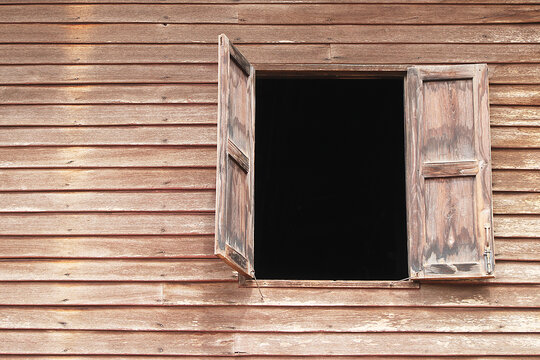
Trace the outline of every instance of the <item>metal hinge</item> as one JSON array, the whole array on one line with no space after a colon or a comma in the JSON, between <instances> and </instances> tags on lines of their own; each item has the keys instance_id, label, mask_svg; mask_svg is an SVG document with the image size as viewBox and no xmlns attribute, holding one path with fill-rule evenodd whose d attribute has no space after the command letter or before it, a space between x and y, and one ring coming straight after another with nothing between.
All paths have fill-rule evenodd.
<instances>
[{"instance_id":1,"label":"metal hinge","mask_svg":"<svg viewBox=\"0 0 540 360\"><path fill-rule=\"evenodd\" d=\"M493 272L493 254L490 248L486 248L483 255L484 255L485 265L487 275L488 274L492 274Z\"/></svg>"},{"instance_id":2,"label":"metal hinge","mask_svg":"<svg viewBox=\"0 0 540 360\"><path fill-rule=\"evenodd\" d=\"M488 275L493 273L493 254L489 245L490 245L490 223L485 223L484 227L486 231L486 247L483 255L484 255L485 264L486 272Z\"/></svg>"}]
</instances>

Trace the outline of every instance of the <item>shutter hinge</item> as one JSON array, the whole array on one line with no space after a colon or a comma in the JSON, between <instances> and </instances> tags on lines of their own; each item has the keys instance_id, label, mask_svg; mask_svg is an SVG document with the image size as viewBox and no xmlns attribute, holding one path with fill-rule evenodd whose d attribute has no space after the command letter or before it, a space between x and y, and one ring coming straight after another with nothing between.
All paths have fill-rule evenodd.
<instances>
[{"instance_id":1,"label":"shutter hinge","mask_svg":"<svg viewBox=\"0 0 540 360\"><path fill-rule=\"evenodd\" d=\"M490 248L486 248L484 252L484 256L486 272L488 274L492 274L493 272L493 254Z\"/></svg>"},{"instance_id":2,"label":"shutter hinge","mask_svg":"<svg viewBox=\"0 0 540 360\"><path fill-rule=\"evenodd\" d=\"M486 231L486 247L484 253L484 257L486 272L489 275L493 273L493 254L489 245L490 245L490 224L484 224L484 227Z\"/></svg>"}]
</instances>

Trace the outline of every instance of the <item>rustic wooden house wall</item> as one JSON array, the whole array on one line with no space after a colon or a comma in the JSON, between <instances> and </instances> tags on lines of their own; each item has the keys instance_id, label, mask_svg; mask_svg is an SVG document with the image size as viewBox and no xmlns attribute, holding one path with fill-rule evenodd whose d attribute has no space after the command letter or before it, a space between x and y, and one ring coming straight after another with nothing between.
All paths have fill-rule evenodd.
<instances>
[{"instance_id":1,"label":"rustic wooden house wall","mask_svg":"<svg viewBox=\"0 0 540 360\"><path fill-rule=\"evenodd\" d=\"M205 358L210 355L307 355L326 359L331 355L386 355L385 360L407 355L430 358L455 355L495 359L526 359L540 354L539 322L540 242L540 6L532 0L456 0L452 1L416 0L412 3L398 0L342 0L335 4L296 0L259 4L259 0L186 4L181 0L162 0L160 5L146 0L97 0L85 5L83 0L3 0L0 9L0 349L2 359L29 359L33 353L41 359L141 359ZM231 269L213 255L216 151L217 35L225 32L256 67L263 64L292 63L424 64L489 63L493 169L496 278L480 283L423 283L419 289L377 289L263 288L264 302L256 288L240 288Z\"/></svg>"}]
</instances>

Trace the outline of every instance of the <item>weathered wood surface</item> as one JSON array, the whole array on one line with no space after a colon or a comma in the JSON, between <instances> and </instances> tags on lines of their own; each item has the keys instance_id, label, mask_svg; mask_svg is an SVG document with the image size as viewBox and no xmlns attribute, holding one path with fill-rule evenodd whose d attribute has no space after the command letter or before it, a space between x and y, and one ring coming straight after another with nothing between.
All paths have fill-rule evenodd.
<instances>
[{"instance_id":1,"label":"weathered wood surface","mask_svg":"<svg viewBox=\"0 0 540 360\"><path fill-rule=\"evenodd\" d=\"M540 126L540 107L526 106L528 107L516 106L498 106L494 105L490 107L490 116L491 124L497 126Z\"/></svg>"},{"instance_id":2,"label":"weathered wood surface","mask_svg":"<svg viewBox=\"0 0 540 360\"><path fill-rule=\"evenodd\" d=\"M210 167L216 166L216 147L183 147L165 146L156 151L156 147L150 146L132 146L120 147L116 146L106 147L12 147L0 148L0 168L42 168L59 167L63 168L108 167Z\"/></svg>"},{"instance_id":3,"label":"weathered wood surface","mask_svg":"<svg viewBox=\"0 0 540 360\"><path fill-rule=\"evenodd\" d=\"M499 259L504 260L529 260L540 261L540 238L495 238L495 255L497 261Z\"/></svg>"},{"instance_id":4,"label":"weathered wood surface","mask_svg":"<svg viewBox=\"0 0 540 360\"><path fill-rule=\"evenodd\" d=\"M235 44L250 43L381 43L538 43L540 39L536 24L481 25L397 25L388 24L384 25L261 25L227 25L226 32ZM103 43L204 43L216 44L216 40L223 31L225 25L217 24L192 24L186 25L165 23L161 24L92 24L0 24L0 43L50 43L52 38L57 43L90 44ZM538 70L529 65L527 75L537 74ZM205 72L200 74L203 79L211 74ZM516 72L521 78L525 76Z\"/></svg>"},{"instance_id":5,"label":"weathered wood surface","mask_svg":"<svg viewBox=\"0 0 540 360\"><path fill-rule=\"evenodd\" d=\"M127 236L65 236L61 237L49 236L0 236L0 257L5 258L130 258L214 258L214 236L170 236L166 235L152 236ZM529 250L525 246L523 250ZM534 246L530 250L535 250ZM525 254L531 252L524 251Z\"/></svg>"},{"instance_id":6,"label":"weathered wood surface","mask_svg":"<svg viewBox=\"0 0 540 360\"><path fill-rule=\"evenodd\" d=\"M257 331L280 332L316 332L322 329L331 332L455 332L510 333L517 332L540 333L539 311L532 309L488 309L446 308L430 309L399 307L390 308L335 307L273 307L229 306L203 307L139 307L127 310L121 307L90 308L72 307L51 308L13 307L0 307L0 329L15 329L111 330L148 331L238 331L252 332Z\"/></svg>"},{"instance_id":7,"label":"weathered wood surface","mask_svg":"<svg viewBox=\"0 0 540 360\"><path fill-rule=\"evenodd\" d=\"M0 353L12 353L19 350L20 343L24 340L26 345L22 352L26 354L88 354L101 353L116 354L187 355L233 355L238 354L285 355L366 355L387 354L411 355L422 354L428 355L440 353L441 349L432 345L434 343L445 344L445 352L450 355L503 354L526 355L535 355L540 349L537 334L514 334L510 336L503 334L448 334L436 333L432 334L398 333L362 333L362 341L358 341L358 334L314 333L235 333L225 332L221 333L131 332L75 331L1 330L0 335L3 340L0 344ZM411 347L403 347L402 342L407 342Z\"/></svg>"},{"instance_id":8,"label":"weathered wood surface","mask_svg":"<svg viewBox=\"0 0 540 360\"><path fill-rule=\"evenodd\" d=\"M337 0L334 5L322 0L207 0L195 3L191 0L159 0L159 4L142 0L71 0L2 0L0 8L0 128L0 199L0 208L0 259L0 281L0 319L3 359L83 360L202 359L226 349L221 359L243 354L245 359L269 359L264 355L247 356L243 353L282 352L275 359L287 359L294 354L309 354L309 359L351 359L330 353L357 355L372 349L379 360L453 359L538 359L540 228L537 195L540 190L539 103L540 66L539 4L537 0L401 0ZM309 63L312 68L338 64L385 64L403 72L411 64L489 63L493 159L496 277L483 284L421 284L420 289L309 289L263 288L264 302L256 288L242 288L229 276L231 271L213 257L213 195L216 168L215 126L217 115L217 35L225 32L256 67ZM400 351L413 351L419 356L399 356ZM382 349L393 355L380 355Z\"/></svg>"},{"instance_id":9,"label":"weathered wood surface","mask_svg":"<svg viewBox=\"0 0 540 360\"><path fill-rule=\"evenodd\" d=\"M0 268L0 281L159 281L237 281L237 275L231 268L218 259L188 260L137 260L131 259L129 260L27 260L2 260Z\"/></svg>"},{"instance_id":10,"label":"weathered wood surface","mask_svg":"<svg viewBox=\"0 0 540 360\"><path fill-rule=\"evenodd\" d=\"M93 126L106 125L140 125L195 124L215 124L217 120L217 104L171 104L161 105L155 104L149 105L133 104L131 105L26 105L0 106L0 126L70 126L89 125Z\"/></svg>"},{"instance_id":11,"label":"weathered wood surface","mask_svg":"<svg viewBox=\"0 0 540 360\"><path fill-rule=\"evenodd\" d=\"M493 172L493 187L494 191L509 191L540 192L540 171L531 170L533 171L507 170L497 170Z\"/></svg>"},{"instance_id":12,"label":"weathered wood surface","mask_svg":"<svg viewBox=\"0 0 540 360\"><path fill-rule=\"evenodd\" d=\"M162 84L158 85L92 85L70 86L0 86L0 96L3 104L122 104L141 103L158 104L169 103L173 104L184 103L216 103L216 95L217 87L212 84L187 84L169 85Z\"/></svg>"},{"instance_id":13,"label":"weathered wood surface","mask_svg":"<svg viewBox=\"0 0 540 360\"><path fill-rule=\"evenodd\" d=\"M494 169L505 169L510 170L510 169L533 170L540 170L540 150L536 149L529 149L525 150L519 149L494 149L492 152L492 161Z\"/></svg>"},{"instance_id":14,"label":"weathered wood surface","mask_svg":"<svg viewBox=\"0 0 540 360\"><path fill-rule=\"evenodd\" d=\"M18 212L22 213L43 212L104 212L108 211L121 212L130 212L134 211L141 212L215 212L215 191L128 191L115 191L111 192L95 191L80 191L78 192L0 192L0 212ZM533 199L519 199L523 201L530 201Z\"/></svg>"},{"instance_id":15,"label":"weathered wood surface","mask_svg":"<svg viewBox=\"0 0 540 360\"><path fill-rule=\"evenodd\" d=\"M62 146L111 145L216 145L217 138L216 125L205 126L197 125L193 126L179 125L163 125L161 126L116 126L94 127L0 127L0 146L45 146L49 145Z\"/></svg>"},{"instance_id":16,"label":"weathered wood surface","mask_svg":"<svg viewBox=\"0 0 540 360\"><path fill-rule=\"evenodd\" d=\"M494 217L494 232L495 236L504 237L532 237L530 238L538 237L538 232L540 228L540 215L498 215Z\"/></svg>"},{"instance_id":17,"label":"weathered wood surface","mask_svg":"<svg viewBox=\"0 0 540 360\"><path fill-rule=\"evenodd\" d=\"M499 105L519 105L536 106L540 105L540 87L537 85L495 85L490 88L490 104Z\"/></svg>"},{"instance_id":18,"label":"weathered wood surface","mask_svg":"<svg viewBox=\"0 0 540 360\"><path fill-rule=\"evenodd\" d=\"M398 306L439 307L536 308L540 307L540 298L537 285L517 285L439 284L422 284L420 289L321 289L307 288L300 291L296 288L269 288L261 289L265 299L262 299L257 288L242 288L235 282L192 283L110 282L1 282L0 289L2 294L0 305L186 305L212 305L311 306Z\"/></svg>"},{"instance_id":19,"label":"weathered wood surface","mask_svg":"<svg viewBox=\"0 0 540 360\"><path fill-rule=\"evenodd\" d=\"M529 63L540 62L540 45L536 44L397 44L390 44L271 44L249 45L244 44L237 46L253 64L276 63L294 63L299 64L312 63L385 64L481 63ZM11 44L9 45L0 45L0 50L3 55L0 59L0 64L112 64L125 63L129 64L158 63L217 63L217 56L214 44L185 44L181 45L127 44L93 45Z\"/></svg>"},{"instance_id":20,"label":"weathered wood surface","mask_svg":"<svg viewBox=\"0 0 540 360\"><path fill-rule=\"evenodd\" d=\"M140 169L119 168L113 169L100 168L92 169L0 169L0 191L19 191L90 190L178 190L215 189L215 169L199 168L152 168Z\"/></svg>"},{"instance_id":21,"label":"weathered wood surface","mask_svg":"<svg viewBox=\"0 0 540 360\"><path fill-rule=\"evenodd\" d=\"M2 260L0 268L0 281L158 281L235 281L236 277L231 269L223 261L215 259L193 260L72 260L13 260ZM527 284L540 284L540 262L497 262L497 277L488 281L494 283ZM302 288L307 286L298 283L297 287L291 284L289 287ZM328 286L330 288L342 288L342 284L338 284L334 287ZM262 282L261 286L265 289L269 288ZM399 286L393 286L389 288L399 289ZM285 288L290 285L281 285ZM372 287L368 284L366 288Z\"/></svg>"},{"instance_id":22,"label":"weathered wood surface","mask_svg":"<svg viewBox=\"0 0 540 360\"><path fill-rule=\"evenodd\" d=\"M143 84L150 83L217 83L217 64L155 64L151 66L134 64L116 65L103 64L105 65L22 65L0 66L0 84L95 84L106 83L111 84L126 83L130 84L139 83ZM534 64L489 64L489 75L491 84L540 84L540 69ZM537 109L524 108L517 111L533 114ZM497 111L493 105L491 109L493 116ZM502 108L512 112L514 108ZM401 65L402 70L406 70L406 65ZM139 33L130 32L131 37ZM536 114L534 119L538 119L540 115ZM448 35L447 28L443 33Z\"/></svg>"},{"instance_id":23,"label":"weathered wood surface","mask_svg":"<svg viewBox=\"0 0 540 360\"><path fill-rule=\"evenodd\" d=\"M214 236L155 236L67 236L63 237L53 236L0 236L0 257L5 258L213 258ZM495 255L497 260L532 261L540 261L540 241L536 238L495 238Z\"/></svg>"},{"instance_id":24,"label":"weathered wood surface","mask_svg":"<svg viewBox=\"0 0 540 360\"><path fill-rule=\"evenodd\" d=\"M214 214L159 213L117 213L28 213L2 214L2 227L0 227L0 235L161 235L188 235L192 234L201 235L214 234Z\"/></svg>"},{"instance_id":25,"label":"weathered wood surface","mask_svg":"<svg viewBox=\"0 0 540 360\"><path fill-rule=\"evenodd\" d=\"M385 5L375 4L350 4L344 5L330 4L298 4L294 6L279 4L266 5L262 4L256 5L173 5L133 4L128 7L121 5L81 5L60 6L42 5L3 5L0 14L0 22L5 23L132 23L136 22L147 23L190 23L292 24L412 24L485 24L534 23L540 19L540 7L533 5L506 5L492 6L472 5L468 6L436 5L420 7L413 7L400 4Z\"/></svg>"},{"instance_id":26,"label":"weathered wood surface","mask_svg":"<svg viewBox=\"0 0 540 360\"><path fill-rule=\"evenodd\" d=\"M23 192L0 192L0 212L70 212L93 211L113 211L117 212L128 211L189 212L213 212L215 208L215 191L172 191L108 191L46 192L42 191L36 192L27 191ZM495 193L493 199L493 213L498 214L540 214L540 193Z\"/></svg>"}]
</instances>

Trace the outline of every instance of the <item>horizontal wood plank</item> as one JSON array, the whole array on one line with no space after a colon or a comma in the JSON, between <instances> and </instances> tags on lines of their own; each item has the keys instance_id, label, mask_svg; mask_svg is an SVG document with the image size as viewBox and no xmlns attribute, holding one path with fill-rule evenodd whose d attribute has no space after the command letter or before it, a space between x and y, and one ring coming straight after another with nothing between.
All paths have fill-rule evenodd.
<instances>
[{"instance_id":1,"label":"horizontal wood plank","mask_svg":"<svg viewBox=\"0 0 540 360\"><path fill-rule=\"evenodd\" d=\"M462 43L538 43L540 39L535 24L463 25L339 25L253 25L191 24L187 25L166 23L154 24L92 24L0 24L0 43L62 43L66 44L105 43L109 44L134 43L200 43L217 44L217 37L224 32L235 44L252 43L297 43ZM529 66L530 74L538 74L537 70Z\"/></svg>"},{"instance_id":2,"label":"horizontal wood plank","mask_svg":"<svg viewBox=\"0 0 540 360\"><path fill-rule=\"evenodd\" d=\"M152 23L238 23L238 11L235 6L195 5L132 4L128 6L122 5L82 5L64 5L60 6L50 5L3 5L0 12L0 22L5 23L97 23L131 23L135 22ZM515 10L526 10L519 6Z\"/></svg>"},{"instance_id":3,"label":"horizontal wood plank","mask_svg":"<svg viewBox=\"0 0 540 360\"><path fill-rule=\"evenodd\" d=\"M499 105L521 105L536 106L540 105L540 87L537 85L496 85L490 87L490 104Z\"/></svg>"},{"instance_id":4,"label":"horizontal wood plank","mask_svg":"<svg viewBox=\"0 0 540 360\"><path fill-rule=\"evenodd\" d=\"M456 44L449 45L437 44L330 44L331 54L331 62L352 64L357 63L389 64L394 63L416 64L435 63L526 63L540 62L539 55L540 51L536 45L532 45Z\"/></svg>"},{"instance_id":5,"label":"horizontal wood plank","mask_svg":"<svg viewBox=\"0 0 540 360\"><path fill-rule=\"evenodd\" d=\"M495 277L488 280L488 282L502 284L506 283L517 284L540 284L540 262L533 262L517 261L519 262L498 260L495 267Z\"/></svg>"},{"instance_id":6,"label":"horizontal wood plank","mask_svg":"<svg viewBox=\"0 0 540 360\"><path fill-rule=\"evenodd\" d=\"M523 150L521 149L494 149L492 152L493 169L505 169L536 170L540 170L540 150L534 149Z\"/></svg>"},{"instance_id":7,"label":"horizontal wood plank","mask_svg":"<svg viewBox=\"0 0 540 360\"><path fill-rule=\"evenodd\" d=\"M298 307L266 307L221 306L217 307L190 307L76 308L72 307L56 308L0 307L0 329L122 330L127 331L218 331L319 332L466 332L504 333L509 332L540 332L540 325L537 320L540 315L538 310L500 309L463 309L379 308L338 307L334 308Z\"/></svg>"},{"instance_id":8,"label":"horizontal wood plank","mask_svg":"<svg viewBox=\"0 0 540 360\"><path fill-rule=\"evenodd\" d=\"M362 341L358 341L359 334L321 333L288 334L266 333L219 333L129 332L74 331L39 331L27 330L23 331L3 330L0 334L3 340L0 344L0 353L22 352L26 354L103 354L200 355L234 355L240 353L244 354L279 355L373 355L380 354L393 355L438 354L441 350L432 343L447 344L445 353L449 355L503 354L524 355L535 355L540 349L540 345L535 334L515 334L509 337L505 334L462 334L362 333ZM407 342L411 347L403 347L403 342Z\"/></svg>"},{"instance_id":9,"label":"horizontal wood plank","mask_svg":"<svg viewBox=\"0 0 540 360\"><path fill-rule=\"evenodd\" d=\"M354 305L363 306L375 305L380 306L397 306L399 305L436 307L443 306L475 307L490 306L511 306L530 307L526 304L538 303L540 298L535 295L531 296L531 289L527 286L494 285L482 286L461 284L422 284L420 289L304 289L300 291L296 288L267 288L261 289L264 299L260 295L257 288L238 288L236 284L207 284L203 287L196 284L164 284L164 295L166 304L183 305L207 304L218 305L266 305L289 306L342 306ZM527 293L526 298L521 298L523 293ZM453 297L448 297L448 293L452 293ZM504 299L499 297L511 296ZM514 291L519 292L509 294Z\"/></svg>"},{"instance_id":10,"label":"horizontal wood plank","mask_svg":"<svg viewBox=\"0 0 540 360\"><path fill-rule=\"evenodd\" d=\"M492 174L493 188L494 191L504 191L527 192L540 192L540 171L500 170L494 170Z\"/></svg>"},{"instance_id":11,"label":"horizontal wood plank","mask_svg":"<svg viewBox=\"0 0 540 360\"><path fill-rule=\"evenodd\" d=\"M415 4L487 4L499 5L512 4L538 4L538 0L412 0L406 3ZM327 3L329 0L235 0L234 4L256 4L260 3L265 4L269 3L284 4L308 4ZM143 1L139 0L69 0L73 4L84 4L88 3L97 4L102 4L113 3L117 4L150 3L155 3L148 0ZM366 4L391 4L396 3L401 4L404 0L334 0L333 2L337 4L347 4L351 3ZM63 4L67 0L1 0L5 4ZM169 3L176 4L192 4L194 0L159 0L158 3L169 4ZM230 4L232 0L206 0L197 2L201 4Z\"/></svg>"},{"instance_id":12,"label":"horizontal wood plank","mask_svg":"<svg viewBox=\"0 0 540 360\"><path fill-rule=\"evenodd\" d=\"M475 24L534 23L540 19L540 7L533 5L506 5L490 6L472 5L468 6L434 5L427 7L414 7L401 5L361 4L334 5L322 4L298 4L293 7L281 4L264 5L171 5L133 4L129 6L112 4L108 5L81 5L60 6L48 5L5 5L0 13L0 22L9 23L131 23L135 22L150 23L217 23L268 24L438 24Z\"/></svg>"},{"instance_id":13,"label":"horizontal wood plank","mask_svg":"<svg viewBox=\"0 0 540 360\"><path fill-rule=\"evenodd\" d=\"M92 236L88 237L74 236L57 237L53 236L0 236L0 258L214 258L214 236L161 236Z\"/></svg>"},{"instance_id":14,"label":"horizontal wood plank","mask_svg":"<svg viewBox=\"0 0 540 360\"><path fill-rule=\"evenodd\" d=\"M153 64L152 66L131 64L119 65L106 65L8 65L0 66L0 84L74 84L127 83L131 84L142 83L217 83L217 64ZM489 64L490 84L540 84L540 70L536 64ZM526 108L520 111L532 113L534 109ZM501 125L493 119L492 124ZM422 34L427 32L422 26ZM492 114L497 114L491 107ZM299 31L294 27L295 34ZM133 31L128 34L133 37ZM311 26L309 33L313 32ZM443 34L448 34L446 29ZM533 118L538 119L538 114Z\"/></svg>"},{"instance_id":15,"label":"horizontal wood plank","mask_svg":"<svg viewBox=\"0 0 540 360\"><path fill-rule=\"evenodd\" d=\"M37 168L60 167L73 168L96 167L194 167L200 166L207 167L215 167L217 155L215 147L160 147L158 151L155 147L145 147L140 146L136 147L24 147L0 148L0 168Z\"/></svg>"},{"instance_id":16,"label":"horizontal wood plank","mask_svg":"<svg viewBox=\"0 0 540 360\"><path fill-rule=\"evenodd\" d=\"M540 214L540 193L495 193L493 197L493 213L498 214Z\"/></svg>"},{"instance_id":17,"label":"horizontal wood plank","mask_svg":"<svg viewBox=\"0 0 540 360\"><path fill-rule=\"evenodd\" d=\"M142 65L18 65L0 66L0 84L74 84L127 83L131 84L142 83L217 83L217 65L213 64L155 64L151 66ZM132 32L129 36L135 36Z\"/></svg>"},{"instance_id":18,"label":"horizontal wood plank","mask_svg":"<svg viewBox=\"0 0 540 360\"><path fill-rule=\"evenodd\" d=\"M3 104L120 104L143 103L154 103L158 104L169 103L173 104L182 103L217 103L217 86L213 84L187 84L167 85L161 84L159 85L91 85L69 86L21 86L17 85L11 86L0 86L0 98Z\"/></svg>"},{"instance_id":19,"label":"horizontal wood plank","mask_svg":"<svg viewBox=\"0 0 540 360\"><path fill-rule=\"evenodd\" d=\"M75 127L0 127L0 146L45 146L49 145L58 146L114 145L217 145L217 130L215 125L202 126L170 125L164 126L135 126Z\"/></svg>"},{"instance_id":20,"label":"horizontal wood plank","mask_svg":"<svg viewBox=\"0 0 540 360\"><path fill-rule=\"evenodd\" d=\"M495 238L495 254L496 260L519 260L540 261L540 238Z\"/></svg>"},{"instance_id":21,"label":"horizontal wood plank","mask_svg":"<svg viewBox=\"0 0 540 360\"><path fill-rule=\"evenodd\" d=\"M143 189L154 190L215 189L216 183L216 171L212 169L182 168L149 168L145 169L20 169L0 169L0 191L7 191L84 190L139 190Z\"/></svg>"},{"instance_id":22,"label":"horizontal wood plank","mask_svg":"<svg viewBox=\"0 0 540 360\"><path fill-rule=\"evenodd\" d=\"M214 236L94 236L90 237L72 236L65 237L45 236L0 236L0 258L210 258L214 258ZM532 261L540 261L540 240L536 238L495 238L495 254L497 260Z\"/></svg>"},{"instance_id":23,"label":"horizontal wood plank","mask_svg":"<svg viewBox=\"0 0 540 360\"><path fill-rule=\"evenodd\" d=\"M165 260L160 260L1 260L0 265L0 281L159 281L235 281L238 277L229 266L219 259L185 260Z\"/></svg>"},{"instance_id":24,"label":"horizontal wood plank","mask_svg":"<svg viewBox=\"0 0 540 360\"><path fill-rule=\"evenodd\" d=\"M111 356L81 355L58 355L60 356L49 355L45 356L41 355L6 355L2 358L10 360L30 359L49 360L111 360ZM492 355L482 356L457 356L431 355L428 359L449 360L506 360L510 359L523 360L538 360L538 356L525 356L521 355L513 356L509 355L501 356ZM135 355L121 356L114 355L114 360L178 360L179 356L137 356ZM376 360L426 360L425 356L398 356L394 355L386 356L376 356ZM351 356L342 356L326 355L318 356L303 356L311 360L324 360L328 359L337 360L350 360ZM242 360L268 360L268 356L264 355L259 356L255 355L250 355L246 356L242 356ZM181 360L207 360L209 356L202 356L191 355L187 356L181 356ZM212 360L219 360L230 359L230 356L212 356ZM290 356L272 356L272 358L277 360L290 359Z\"/></svg>"},{"instance_id":25,"label":"horizontal wood plank","mask_svg":"<svg viewBox=\"0 0 540 360\"><path fill-rule=\"evenodd\" d=\"M164 212L213 212L215 208L216 191L142 191L117 191L109 192L87 191L78 192L0 192L0 212L80 212L97 211L101 212L110 211L118 212L131 211L138 211L149 212L153 211Z\"/></svg>"},{"instance_id":26,"label":"horizontal wood plank","mask_svg":"<svg viewBox=\"0 0 540 360\"><path fill-rule=\"evenodd\" d=\"M494 235L497 237L530 237L535 238L540 236L540 215L496 215L494 218Z\"/></svg>"},{"instance_id":27,"label":"horizontal wood plank","mask_svg":"<svg viewBox=\"0 0 540 360\"><path fill-rule=\"evenodd\" d=\"M163 305L227 305L298 306L404 306L441 307L503 307L536 308L540 306L540 297L537 292L537 286L527 285L502 285L490 284L486 286L461 284L422 284L420 289L357 289L331 288L321 289L307 288L300 291L296 288L262 288L263 300L257 288L240 287L236 282L192 283L157 283L145 282L141 283L73 282L1 282L0 289L2 294L0 305Z\"/></svg>"},{"instance_id":28,"label":"horizontal wood plank","mask_svg":"<svg viewBox=\"0 0 540 360\"><path fill-rule=\"evenodd\" d=\"M79 126L126 125L196 124L215 124L217 120L217 104L183 104L145 105L135 104L133 105L10 105L0 105L0 126Z\"/></svg>"},{"instance_id":29,"label":"horizontal wood plank","mask_svg":"<svg viewBox=\"0 0 540 360\"><path fill-rule=\"evenodd\" d=\"M494 105L490 107L490 120L492 126L540 126L540 107L526 106L528 107L512 106L498 106Z\"/></svg>"},{"instance_id":30,"label":"horizontal wood plank","mask_svg":"<svg viewBox=\"0 0 540 360\"><path fill-rule=\"evenodd\" d=\"M217 86L213 84L160 84L158 85L83 85L75 86L69 85L46 86L42 85L22 86L18 85L8 86L0 86L0 96L3 104L122 104L141 103L158 104L169 103L173 104L194 103L208 103L215 104L217 100ZM540 105L540 92L537 85L493 85L490 89L490 102L499 105Z\"/></svg>"},{"instance_id":31,"label":"horizontal wood plank","mask_svg":"<svg viewBox=\"0 0 540 360\"><path fill-rule=\"evenodd\" d=\"M192 234L205 235L214 234L214 214L189 214L161 213L133 214L113 213L97 214L41 213L33 214L24 213L20 214L1 214L2 224L0 235L161 235L188 235Z\"/></svg>"},{"instance_id":32,"label":"horizontal wood plank","mask_svg":"<svg viewBox=\"0 0 540 360\"><path fill-rule=\"evenodd\" d=\"M251 45L242 44L237 46L250 62L256 64L278 64L333 63L356 64L388 64L475 63L529 63L540 62L540 45L536 44L330 44L273 44ZM4 55L0 60L0 64L90 64L197 63L217 63L216 45L210 44L159 45L125 44L87 45L13 44L11 45L0 45L0 50Z\"/></svg>"}]
</instances>

